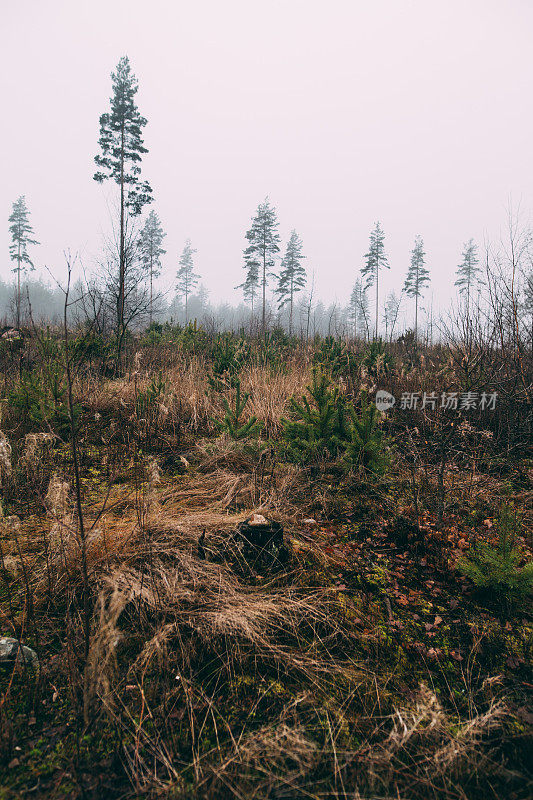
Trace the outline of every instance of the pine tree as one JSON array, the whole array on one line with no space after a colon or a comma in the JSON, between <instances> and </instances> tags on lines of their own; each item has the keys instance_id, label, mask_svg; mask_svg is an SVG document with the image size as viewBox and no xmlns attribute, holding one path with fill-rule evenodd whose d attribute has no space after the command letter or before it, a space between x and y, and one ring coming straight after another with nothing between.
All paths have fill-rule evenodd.
<instances>
[{"instance_id":1,"label":"pine tree","mask_svg":"<svg viewBox=\"0 0 533 800\"><path fill-rule=\"evenodd\" d=\"M113 94L110 100L110 112L100 115L100 132L99 145L102 152L93 159L99 168L93 178L100 183L108 179L114 181L120 188L119 270L119 282L117 304L117 358L119 359L125 331L125 276L127 265L125 237L126 233L125 216L128 211L133 216L139 215L145 205L152 201L152 191L149 183L140 179L142 157L147 151L143 144L142 131L148 120L141 116L135 103L135 95L138 89L138 82L131 70L129 59L125 56L120 59L116 70L111 76L112 80Z\"/></svg>"},{"instance_id":2,"label":"pine tree","mask_svg":"<svg viewBox=\"0 0 533 800\"><path fill-rule=\"evenodd\" d=\"M305 257L302 253L303 243L294 229L289 239L284 257L281 265L282 269L278 278L278 286L276 290L279 300L279 309L289 303L289 335L292 335L293 329L293 314L294 296L306 285L306 273L304 268L301 263Z\"/></svg>"},{"instance_id":3,"label":"pine tree","mask_svg":"<svg viewBox=\"0 0 533 800\"><path fill-rule=\"evenodd\" d=\"M387 297L384 310L384 318L386 334L391 342L392 340L394 330L398 317L401 302L401 298L397 298L395 292L391 291Z\"/></svg>"},{"instance_id":4,"label":"pine tree","mask_svg":"<svg viewBox=\"0 0 533 800\"><path fill-rule=\"evenodd\" d=\"M238 287L243 289L245 296L253 301L260 285L262 289L262 331L266 329L266 290L268 279L275 262L275 258L280 249L280 237L277 231L279 225L275 209L270 206L268 196L263 203L259 205L255 216L252 220L252 226L245 235L249 243L244 253L246 276L245 282Z\"/></svg>"},{"instance_id":5,"label":"pine tree","mask_svg":"<svg viewBox=\"0 0 533 800\"><path fill-rule=\"evenodd\" d=\"M370 245L368 253L365 256L365 264L361 269L361 273L366 279L366 288L368 288L375 283L376 300L375 307L375 336L376 340L378 336L379 312L379 274L381 269L386 268L390 268L384 248L384 233L378 220L370 236Z\"/></svg>"},{"instance_id":6,"label":"pine tree","mask_svg":"<svg viewBox=\"0 0 533 800\"><path fill-rule=\"evenodd\" d=\"M369 325L368 302L368 298L359 278L355 283L350 297L349 316L349 320L353 327L353 333L355 339L359 336L369 337Z\"/></svg>"},{"instance_id":7,"label":"pine tree","mask_svg":"<svg viewBox=\"0 0 533 800\"><path fill-rule=\"evenodd\" d=\"M404 292L410 297L415 297L415 329L414 327L415 342L417 341L418 323L418 301L422 294L423 289L429 285L429 272L425 266L425 252L422 238L418 235L415 240L415 244L411 256L411 263L406 278L404 286Z\"/></svg>"},{"instance_id":8,"label":"pine tree","mask_svg":"<svg viewBox=\"0 0 533 800\"><path fill-rule=\"evenodd\" d=\"M200 276L194 272L194 262L193 257L197 250L192 247L191 240L187 238L179 262L180 267L177 273L177 282L176 286L177 294L184 299L185 309L185 323L188 324L188 303L189 297L193 290L198 284Z\"/></svg>"},{"instance_id":9,"label":"pine tree","mask_svg":"<svg viewBox=\"0 0 533 800\"><path fill-rule=\"evenodd\" d=\"M24 196L20 196L12 205L12 212L8 220L10 224L9 229L11 236L10 252L11 260L17 262L13 270L17 276L16 311L16 327L20 328L21 306L21 278L22 274L35 269L28 253L28 246L39 244L36 240L32 238L33 233L33 229L29 221L29 211L27 210Z\"/></svg>"},{"instance_id":10,"label":"pine tree","mask_svg":"<svg viewBox=\"0 0 533 800\"><path fill-rule=\"evenodd\" d=\"M485 593L493 601L497 601L507 612L515 604L527 598L533 591L533 561L529 560L521 567L525 555L518 544L522 524L512 505L504 505L501 509L497 525L498 538L496 544L482 540L475 542L467 556L459 560L457 566L460 571L473 581L477 588Z\"/></svg>"},{"instance_id":11,"label":"pine tree","mask_svg":"<svg viewBox=\"0 0 533 800\"><path fill-rule=\"evenodd\" d=\"M262 428L262 424L255 416L251 416L247 421L243 421L242 416L244 410L249 400L249 394L245 392L241 393L241 387L240 380L237 376L234 381L235 389L235 398L232 406L226 398L221 398L225 413L223 422L216 423L221 432L226 432L232 439L239 440L257 436Z\"/></svg>"},{"instance_id":12,"label":"pine tree","mask_svg":"<svg viewBox=\"0 0 533 800\"><path fill-rule=\"evenodd\" d=\"M378 425L378 415L376 407L373 403L369 403L363 395L360 414L350 405L347 409L350 420L350 439L347 443L344 457L350 468L360 467L369 472L379 475L383 475L388 467L389 455L384 443L383 434Z\"/></svg>"},{"instance_id":13,"label":"pine tree","mask_svg":"<svg viewBox=\"0 0 533 800\"><path fill-rule=\"evenodd\" d=\"M478 249L472 238L464 246L462 260L457 269L457 279L454 285L459 287L459 293L465 295L467 320L469 318L471 294L474 287L478 279L479 271L478 263L479 265Z\"/></svg>"},{"instance_id":14,"label":"pine tree","mask_svg":"<svg viewBox=\"0 0 533 800\"><path fill-rule=\"evenodd\" d=\"M166 235L163 231L159 218L155 211L151 210L141 231L140 236L140 254L143 265L149 274L150 289L149 312L149 323L152 324L153 310L153 280L161 275L161 258L166 252L162 247L163 239Z\"/></svg>"},{"instance_id":15,"label":"pine tree","mask_svg":"<svg viewBox=\"0 0 533 800\"><path fill-rule=\"evenodd\" d=\"M303 395L301 403L292 397L290 404L292 419L281 419L287 456L289 460L316 467L325 460L337 457L347 436L345 421L345 404L338 387L334 387L326 373L314 368L312 384L306 387L310 399Z\"/></svg>"}]
</instances>

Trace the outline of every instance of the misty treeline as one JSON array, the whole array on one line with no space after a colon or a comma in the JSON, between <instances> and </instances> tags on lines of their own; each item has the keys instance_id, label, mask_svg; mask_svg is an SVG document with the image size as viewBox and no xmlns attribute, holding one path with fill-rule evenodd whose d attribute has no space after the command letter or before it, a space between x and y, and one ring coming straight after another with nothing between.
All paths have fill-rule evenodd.
<instances>
[{"instance_id":1,"label":"misty treeline","mask_svg":"<svg viewBox=\"0 0 533 800\"><path fill-rule=\"evenodd\" d=\"M201 275L196 270L196 246L187 238L180 254L168 254L164 248L165 232L155 207L152 187L142 175L142 157L147 153L142 134L148 120L141 116L135 100L138 84L127 57L122 57L113 75L109 110L101 115L94 181L114 183L119 193L109 235L95 269L70 288L69 318L77 322L88 321L104 335L115 337L119 357L127 334L165 323L184 326L193 321L212 331L245 331L254 334L277 326L305 340L320 335L369 340L380 337L390 341L403 336L429 344L451 336L472 343L481 336L504 347L510 340L518 351L533 346L533 237L530 229L520 223L520 215L509 210L506 232L501 242L480 247L471 239L459 250L455 270L456 301L445 315L433 313L430 264L421 235L413 237L413 247L401 265L392 265L395 272L401 269L404 280L401 293L383 291L384 272L391 271L384 229L378 220L370 233L368 251L354 267L354 285L349 297L326 306L315 293L315 270L306 266L305 244L294 229L285 243L280 237L277 212L268 197L260 202L245 233L246 246L243 251L244 280L236 288L237 303L213 303ZM31 279L38 247L24 195L14 201L9 223L13 284L0 283L0 313L6 326L59 321L63 317L64 291L51 270L49 281ZM174 262L175 274L172 289L161 290L160 274L171 269ZM78 259L68 257L70 271Z\"/></svg>"}]
</instances>

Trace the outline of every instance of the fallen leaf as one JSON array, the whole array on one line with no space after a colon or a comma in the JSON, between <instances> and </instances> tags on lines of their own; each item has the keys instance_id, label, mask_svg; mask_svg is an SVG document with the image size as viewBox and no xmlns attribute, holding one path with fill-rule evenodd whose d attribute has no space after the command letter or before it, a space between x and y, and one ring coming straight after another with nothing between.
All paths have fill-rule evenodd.
<instances>
[{"instance_id":1,"label":"fallen leaf","mask_svg":"<svg viewBox=\"0 0 533 800\"><path fill-rule=\"evenodd\" d=\"M455 650L451 650L450 653L451 657L455 659L457 661L462 661L463 659L462 655L456 651Z\"/></svg>"}]
</instances>

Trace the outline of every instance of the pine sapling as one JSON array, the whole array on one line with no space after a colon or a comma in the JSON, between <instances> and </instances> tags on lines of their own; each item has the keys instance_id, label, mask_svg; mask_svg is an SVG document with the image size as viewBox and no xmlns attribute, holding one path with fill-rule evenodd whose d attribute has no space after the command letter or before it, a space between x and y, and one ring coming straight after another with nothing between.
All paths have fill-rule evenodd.
<instances>
[{"instance_id":1,"label":"pine sapling","mask_svg":"<svg viewBox=\"0 0 533 800\"><path fill-rule=\"evenodd\" d=\"M337 387L332 387L326 374L318 370L314 370L312 384L306 388L311 399L303 395L301 403L292 397L290 405L293 419L282 419L286 452L289 459L298 463L315 465L324 460L338 456L346 430L344 402Z\"/></svg>"},{"instance_id":2,"label":"pine sapling","mask_svg":"<svg viewBox=\"0 0 533 800\"><path fill-rule=\"evenodd\" d=\"M458 569L474 583L478 589L489 594L506 610L533 593L533 561L529 561L523 567L519 566L523 556L517 542L520 522L512 505L503 505L497 525L498 540L495 545L483 541L476 543L468 555L459 561Z\"/></svg>"},{"instance_id":3,"label":"pine sapling","mask_svg":"<svg viewBox=\"0 0 533 800\"><path fill-rule=\"evenodd\" d=\"M360 414L352 405L347 408L350 420L349 430L350 438L346 445L345 460L350 468L360 468L375 475L382 475L386 472L389 461L389 455L385 446L383 433L378 426L378 412L375 405L371 403L363 396Z\"/></svg>"},{"instance_id":4,"label":"pine sapling","mask_svg":"<svg viewBox=\"0 0 533 800\"><path fill-rule=\"evenodd\" d=\"M216 423L222 433L226 433L235 440L240 440L246 438L251 438L257 436L261 430L262 424L255 416L251 416L247 421L243 421L243 414L249 399L249 394L245 392L241 393L241 389L240 378L235 378L235 392L234 401L231 405L227 398L222 398L223 407L225 412L223 421Z\"/></svg>"}]
</instances>

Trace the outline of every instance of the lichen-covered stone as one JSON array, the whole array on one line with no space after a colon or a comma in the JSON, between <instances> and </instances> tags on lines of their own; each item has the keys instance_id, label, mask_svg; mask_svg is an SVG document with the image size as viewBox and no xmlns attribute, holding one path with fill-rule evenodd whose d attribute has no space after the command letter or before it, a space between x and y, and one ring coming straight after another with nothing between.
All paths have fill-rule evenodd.
<instances>
[{"instance_id":1,"label":"lichen-covered stone","mask_svg":"<svg viewBox=\"0 0 533 800\"><path fill-rule=\"evenodd\" d=\"M23 645L17 639L10 637L2 637L0 640L0 665L5 664L9 665L17 663L21 666L28 666L35 670L39 669L39 660L35 650Z\"/></svg>"}]
</instances>

